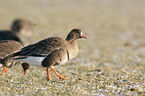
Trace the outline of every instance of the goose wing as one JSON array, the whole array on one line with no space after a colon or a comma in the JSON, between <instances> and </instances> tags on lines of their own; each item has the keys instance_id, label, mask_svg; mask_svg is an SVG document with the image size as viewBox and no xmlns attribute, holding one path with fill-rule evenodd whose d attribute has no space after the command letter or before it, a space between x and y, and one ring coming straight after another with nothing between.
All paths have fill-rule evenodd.
<instances>
[{"instance_id":1,"label":"goose wing","mask_svg":"<svg viewBox=\"0 0 145 96\"><path fill-rule=\"evenodd\" d=\"M41 41L40 41L37 43L30 45L27 46L23 48L18 52L14 53L16 57L17 56L37 56L42 57L40 56L44 57L45 56L55 49L60 47L64 46L64 40L60 38L56 37L51 37L46 39L45 39Z\"/></svg>"},{"instance_id":2,"label":"goose wing","mask_svg":"<svg viewBox=\"0 0 145 96\"><path fill-rule=\"evenodd\" d=\"M14 52L19 50L23 47L19 42L11 40L1 40L0 43L0 57L3 57Z\"/></svg>"}]
</instances>

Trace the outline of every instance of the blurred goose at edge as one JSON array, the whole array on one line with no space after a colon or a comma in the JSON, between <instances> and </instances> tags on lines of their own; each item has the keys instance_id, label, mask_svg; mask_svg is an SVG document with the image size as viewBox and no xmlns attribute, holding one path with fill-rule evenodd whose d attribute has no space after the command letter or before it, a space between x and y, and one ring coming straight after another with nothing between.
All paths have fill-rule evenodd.
<instances>
[{"instance_id":1,"label":"blurred goose at edge","mask_svg":"<svg viewBox=\"0 0 145 96\"><path fill-rule=\"evenodd\" d=\"M22 48L23 48L22 44L19 43L19 42L12 40L1 40L0 43L0 57L3 58L8 55L21 49ZM21 63L20 61L12 61L7 63L10 63L11 66L6 66L8 67L4 66L3 67L2 77L4 74L4 73L8 74L7 69L8 68L10 68L16 65L21 64L22 64L22 67L24 71L24 75L28 74L27 73L27 69L29 68L29 64L25 63Z\"/></svg>"},{"instance_id":2,"label":"blurred goose at edge","mask_svg":"<svg viewBox=\"0 0 145 96\"><path fill-rule=\"evenodd\" d=\"M0 30L0 40L14 40L20 42L21 44L25 43L20 39L20 36L30 37L32 35L34 24L27 20L23 19L18 19L14 21L11 26L11 30Z\"/></svg>"},{"instance_id":3,"label":"blurred goose at edge","mask_svg":"<svg viewBox=\"0 0 145 96\"><path fill-rule=\"evenodd\" d=\"M21 43L21 47L22 46L24 42L20 39L20 36L24 36L29 37L32 35L33 29L34 24L31 22L27 20L23 19L18 19L14 20L14 21L11 26L11 30L0 30L0 46L2 47L7 46L4 48L8 49L12 47L14 47L14 48L13 48L10 50L0 50L0 54L3 53L3 55L0 55L0 57L4 57L6 55L10 54L10 52L13 53L11 52L18 51L16 50L21 48L18 46L16 46L15 47L15 43ZM27 69L29 68L29 64L25 63L22 63L22 67L24 70L24 75L28 74L27 73ZM7 69L4 65L3 67L3 71L2 75L4 75L4 72L7 73ZM13 64L15 62L11 62L14 66L16 64ZM15 40L11 42L12 41L7 41L8 40ZM19 41L18 42L13 42L15 41ZM15 48L16 47L19 47L17 48L15 50ZM7 40L5 41L2 40ZM9 45L6 45L7 44Z\"/></svg>"}]
</instances>

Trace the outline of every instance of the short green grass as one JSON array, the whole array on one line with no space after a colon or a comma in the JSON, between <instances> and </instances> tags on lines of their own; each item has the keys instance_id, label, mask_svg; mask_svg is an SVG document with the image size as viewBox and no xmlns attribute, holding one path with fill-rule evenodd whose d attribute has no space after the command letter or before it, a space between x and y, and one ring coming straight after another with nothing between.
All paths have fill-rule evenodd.
<instances>
[{"instance_id":1,"label":"short green grass","mask_svg":"<svg viewBox=\"0 0 145 96\"><path fill-rule=\"evenodd\" d=\"M92 95L145 95L145 1L141 0L86 0L69 1L65 0L57 1L58 0L52 1L35 1L15 0L12 2L8 1L0 1L0 29L8 29L12 21L16 18L25 18L30 20L36 24L34 34L34 36L30 38L23 38L26 45L30 44L51 36L57 36L65 38L69 31L74 28L79 28L89 37L88 40L78 40L79 48L80 50L77 56L72 60L63 65L56 67L56 70L65 77L69 80L59 80L51 71L51 76L54 81L48 81L46 78L46 73L45 68L34 67L32 66L30 67L26 76L23 76L23 71L21 67L22 66L14 67L8 70L9 74L4 76L0 76L0 95L66 95L74 95L78 96L87 95L91 96Z\"/></svg>"}]
</instances>

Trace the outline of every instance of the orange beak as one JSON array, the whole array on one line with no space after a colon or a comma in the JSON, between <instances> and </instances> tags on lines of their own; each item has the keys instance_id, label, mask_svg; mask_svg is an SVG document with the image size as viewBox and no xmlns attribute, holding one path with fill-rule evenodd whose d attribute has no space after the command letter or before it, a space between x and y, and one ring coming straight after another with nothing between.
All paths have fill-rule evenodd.
<instances>
[{"instance_id":1,"label":"orange beak","mask_svg":"<svg viewBox=\"0 0 145 96\"><path fill-rule=\"evenodd\" d=\"M88 39L88 37L83 34L81 34L81 38L85 38Z\"/></svg>"}]
</instances>

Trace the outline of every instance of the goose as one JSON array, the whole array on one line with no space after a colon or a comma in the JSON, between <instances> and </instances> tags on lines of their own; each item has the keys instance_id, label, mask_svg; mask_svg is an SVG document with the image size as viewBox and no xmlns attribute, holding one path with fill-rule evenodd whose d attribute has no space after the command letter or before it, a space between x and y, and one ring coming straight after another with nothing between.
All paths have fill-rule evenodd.
<instances>
[{"instance_id":1,"label":"goose","mask_svg":"<svg viewBox=\"0 0 145 96\"><path fill-rule=\"evenodd\" d=\"M78 45L76 41L77 39L82 38L88 38L88 37L84 35L82 31L79 29L72 29L68 35L66 39L64 39L57 37L52 37L45 39L33 44L27 46L23 48L19 51L15 53L9 55L4 58L5 59L0 60L0 62L3 62L3 65L6 66L10 66L8 62L7 64L6 62L11 61L20 61L26 63L27 63L33 66L44 67L46 68L47 75L47 79L50 80L52 80L50 76L49 71L50 69L56 74L59 79L66 79L66 78L62 76L58 73L56 71L54 68L56 66L63 64L69 60L70 60L76 56L78 52Z\"/></svg>"},{"instance_id":2,"label":"goose","mask_svg":"<svg viewBox=\"0 0 145 96\"><path fill-rule=\"evenodd\" d=\"M11 26L11 30L0 30L0 40L14 40L20 42L22 44L23 44L22 39L21 41L20 36L26 36L26 35L28 36L26 37L31 36L33 29L33 27L34 23L33 25L30 21L23 19L18 19L14 20L14 21Z\"/></svg>"},{"instance_id":3,"label":"goose","mask_svg":"<svg viewBox=\"0 0 145 96\"><path fill-rule=\"evenodd\" d=\"M19 50L24 47L22 45L22 44L16 41L12 40L1 40L0 43L0 58L2 58L8 55L9 54L10 54ZM21 64L22 64L22 67L24 71L24 75L28 74L27 73L27 69L29 68L29 64L25 63L21 63L20 61L11 61L13 62L8 62L12 65L10 66L5 67L7 66L3 66L2 77L4 74L4 73L8 74L7 69L8 68L9 68L16 65Z\"/></svg>"},{"instance_id":4,"label":"goose","mask_svg":"<svg viewBox=\"0 0 145 96\"><path fill-rule=\"evenodd\" d=\"M33 25L35 25L31 22L27 20L23 19L18 19L14 20L14 21L11 26L11 30L0 30L0 47L3 48L3 47L6 49L2 49L0 50L0 54L2 53L4 54L0 55L1 58L13 52L18 51L16 50L21 48L19 43L21 43L21 47L23 44L23 43L21 39L20 40L20 36L28 35L29 36L31 35L33 30ZM28 74L27 73L27 69L29 68L29 65L25 63L22 63L22 67L24 71L24 75ZM3 66L3 70L2 74L3 76L5 71L7 75L8 72L4 70L7 70L7 67ZM8 50L10 46L10 48L13 48L9 50ZM20 46L15 46L18 44ZM18 41L19 42L14 42L14 41ZM12 64L15 62L11 62ZM5 40L7 41L2 41ZM8 41L11 40L13 41Z\"/></svg>"},{"instance_id":5,"label":"goose","mask_svg":"<svg viewBox=\"0 0 145 96\"><path fill-rule=\"evenodd\" d=\"M34 25L31 21L24 19L18 19L14 20L14 21L11 26L11 31L12 33L18 35L16 36L20 35L30 37L32 35L33 29L33 28L35 24Z\"/></svg>"}]
</instances>

